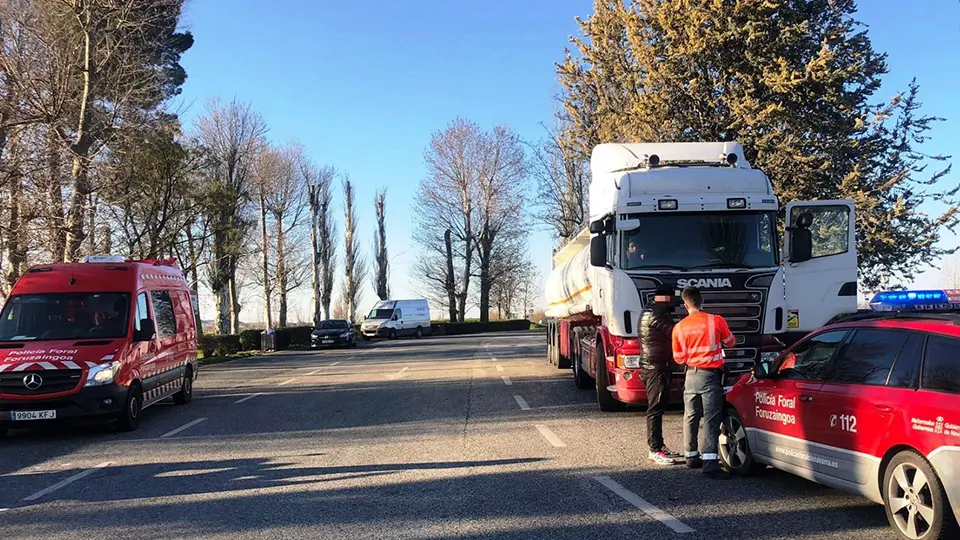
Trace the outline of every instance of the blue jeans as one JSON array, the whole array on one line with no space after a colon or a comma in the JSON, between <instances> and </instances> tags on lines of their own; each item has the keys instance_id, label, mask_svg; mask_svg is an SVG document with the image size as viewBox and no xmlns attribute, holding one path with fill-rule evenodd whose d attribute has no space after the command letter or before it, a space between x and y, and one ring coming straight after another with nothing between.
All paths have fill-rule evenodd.
<instances>
[{"instance_id":1,"label":"blue jeans","mask_svg":"<svg viewBox=\"0 0 960 540\"><path fill-rule=\"evenodd\" d=\"M689 459L700 456L698 437L701 418L704 419L702 456L704 473L719 469L718 445L724 400L722 381L724 375L719 371L710 371L694 368L688 368L685 378L684 394L683 392L685 412L683 429L685 457Z\"/></svg>"}]
</instances>

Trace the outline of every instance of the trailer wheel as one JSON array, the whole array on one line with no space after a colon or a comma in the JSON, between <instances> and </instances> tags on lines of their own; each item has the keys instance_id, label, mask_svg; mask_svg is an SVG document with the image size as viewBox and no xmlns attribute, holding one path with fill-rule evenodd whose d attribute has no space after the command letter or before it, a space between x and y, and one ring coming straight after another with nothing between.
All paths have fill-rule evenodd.
<instances>
[{"instance_id":1,"label":"trailer wheel","mask_svg":"<svg viewBox=\"0 0 960 540\"><path fill-rule=\"evenodd\" d=\"M591 387L592 379L582 366L582 350L578 347L574 360L572 369L573 371L575 386L579 389L587 389Z\"/></svg>"},{"instance_id":2,"label":"trailer wheel","mask_svg":"<svg viewBox=\"0 0 960 540\"><path fill-rule=\"evenodd\" d=\"M556 365L557 369L570 369L572 365L572 357L574 349L575 343L570 342L569 344L568 350L571 351L571 356L564 356L562 353L562 349L558 346L557 361ZM575 332L569 331L568 341L573 339L573 336L575 336Z\"/></svg>"}]
</instances>

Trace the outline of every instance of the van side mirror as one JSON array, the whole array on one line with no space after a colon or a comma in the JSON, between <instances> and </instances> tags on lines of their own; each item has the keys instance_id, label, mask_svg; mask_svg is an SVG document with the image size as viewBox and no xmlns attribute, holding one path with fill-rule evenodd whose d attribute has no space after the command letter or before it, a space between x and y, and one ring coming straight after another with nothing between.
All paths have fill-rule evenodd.
<instances>
[{"instance_id":1,"label":"van side mirror","mask_svg":"<svg viewBox=\"0 0 960 540\"><path fill-rule=\"evenodd\" d=\"M600 234L604 232L606 227L604 220L601 219L590 222L590 232L593 234Z\"/></svg>"},{"instance_id":2,"label":"van side mirror","mask_svg":"<svg viewBox=\"0 0 960 540\"><path fill-rule=\"evenodd\" d=\"M156 335L156 327L154 321L148 318L140 319L140 329L135 330L134 341L139 342L143 342L152 341Z\"/></svg>"},{"instance_id":3,"label":"van side mirror","mask_svg":"<svg viewBox=\"0 0 960 540\"><path fill-rule=\"evenodd\" d=\"M591 238L590 249L590 265L596 267L606 267L608 257L606 237L602 235L596 235Z\"/></svg>"}]
</instances>

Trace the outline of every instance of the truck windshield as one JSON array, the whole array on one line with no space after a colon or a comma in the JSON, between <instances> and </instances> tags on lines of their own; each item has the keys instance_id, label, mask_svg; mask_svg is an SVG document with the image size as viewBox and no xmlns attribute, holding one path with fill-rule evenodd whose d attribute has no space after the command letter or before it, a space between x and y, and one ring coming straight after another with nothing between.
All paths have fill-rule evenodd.
<instances>
[{"instance_id":1,"label":"truck windshield","mask_svg":"<svg viewBox=\"0 0 960 540\"><path fill-rule=\"evenodd\" d=\"M775 231L776 218L773 212L720 212L714 213L683 213L633 214L628 217L639 219L640 227L623 233L620 267L626 270L653 269L670 269L687 270L695 268L755 268L772 267L778 264Z\"/></svg>"},{"instance_id":2,"label":"truck windshield","mask_svg":"<svg viewBox=\"0 0 960 540\"><path fill-rule=\"evenodd\" d=\"M392 309L376 309L372 310L368 316L369 319L388 319L392 317L394 310Z\"/></svg>"},{"instance_id":3,"label":"truck windshield","mask_svg":"<svg viewBox=\"0 0 960 540\"><path fill-rule=\"evenodd\" d=\"M32 341L123 337L128 333L130 295L126 293L51 293L19 295L9 298L0 316L0 341Z\"/></svg>"}]
</instances>

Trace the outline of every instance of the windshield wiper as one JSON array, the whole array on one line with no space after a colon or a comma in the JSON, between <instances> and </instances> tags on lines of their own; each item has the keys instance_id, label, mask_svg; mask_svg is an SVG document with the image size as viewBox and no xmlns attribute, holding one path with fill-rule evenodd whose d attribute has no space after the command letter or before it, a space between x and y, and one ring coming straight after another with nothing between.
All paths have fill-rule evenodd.
<instances>
[{"instance_id":1,"label":"windshield wiper","mask_svg":"<svg viewBox=\"0 0 960 540\"><path fill-rule=\"evenodd\" d=\"M715 263L711 263L699 265L692 266L687 269L706 269L710 268L725 269L751 269L754 267L752 266L740 263L724 263L719 262Z\"/></svg>"}]
</instances>

